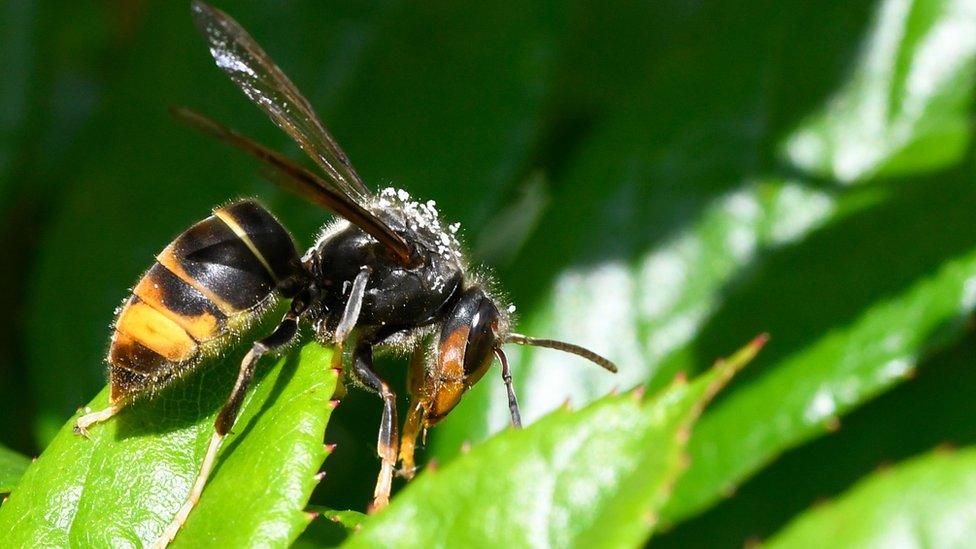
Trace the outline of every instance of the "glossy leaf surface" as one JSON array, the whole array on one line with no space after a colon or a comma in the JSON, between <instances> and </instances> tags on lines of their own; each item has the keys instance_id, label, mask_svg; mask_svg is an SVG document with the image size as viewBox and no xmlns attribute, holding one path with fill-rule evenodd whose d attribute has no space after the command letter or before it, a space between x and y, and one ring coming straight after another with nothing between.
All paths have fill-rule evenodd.
<instances>
[{"instance_id":1,"label":"glossy leaf surface","mask_svg":"<svg viewBox=\"0 0 976 549\"><path fill-rule=\"evenodd\" d=\"M838 90L822 109L807 120L784 142L784 154L793 163L818 176L832 178L845 183L867 180L871 177L914 173L950 165L963 155L971 137L969 110L976 73L973 66L976 61L976 35L971 31L976 23L976 8L967 0L890 0L880 4L854 70L842 89Z\"/></svg>"},{"instance_id":2,"label":"glossy leaf surface","mask_svg":"<svg viewBox=\"0 0 976 549\"><path fill-rule=\"evenodd\" d=\"M348 547L387 546L422 547L456 545L483 547L504 546L537 547L617 547L638 545L649 536L657 523L659 511L670 495L672 486L687 464L684 449L692 426L709 400L754 357L763 342L760 338L691 383L681 377L655 396L644 398L643 391L606 397L578 411L560 408L527 429L504 431L441 469L424 472L398 496L388 509L364 521L361 530L349 538Z\"/></svg>"},{"instance_id":3,"label":"glossy leaf surface","mask_svg":"<svg viewBox=\"0 0 976 549\"><path fill-rule=\"evenodd\" d=\"M817 507L800 516L768 542L769 548L838 547L963 547L971 545L976 532L976 450L968 448L960 451L938 451L869 475L836 500Z\"/></svg>"},{"instance_id":4,"label":"glossy leaf surface","mask_svg":"<svg viewBox=\"0 0 976 549\"><path fill-rule=\"evenodd\" d=\"M91 427L91 440L73 434L74 418L60 430L56 438L26 473L0 512L0 530L7 532L5 542L17 546L139 546L157 538L188 494L212 432L212 424L236 375L235 360L229 359L192 374L151 401L137 403L106 423ZM303 511L316 481L314 477L327 454L321 440L332 408L330 401L337 377L329 368L331 353L314 343L269 365L245 399L239 419L221 450L213 474L196 509L177 538L174 547L216 544L231 546L254 545L285 547L304 530L311 517ZM107 404L107 389L89 404L95 410Z\"/></svg>"}]
</instances>

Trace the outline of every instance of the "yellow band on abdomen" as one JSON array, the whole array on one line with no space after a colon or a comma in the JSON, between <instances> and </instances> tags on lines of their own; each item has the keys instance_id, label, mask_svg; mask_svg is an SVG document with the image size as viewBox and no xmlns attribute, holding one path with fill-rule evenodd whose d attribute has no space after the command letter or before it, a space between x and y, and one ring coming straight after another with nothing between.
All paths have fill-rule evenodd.
<instances>
[{"instance_id":1,"label":"yellow band on abdomen","mask_svg":"<svg viewBox=\"0 0 976 549\"><path fill-rule=\"evenodd\" d=\"M174 362L182 362L193 358L197 351L197 344L184 328L147 304L134 298L124 308L117 322L116 329L120 332L128 335L145 347Z\"/></svg>"}]
</instances>

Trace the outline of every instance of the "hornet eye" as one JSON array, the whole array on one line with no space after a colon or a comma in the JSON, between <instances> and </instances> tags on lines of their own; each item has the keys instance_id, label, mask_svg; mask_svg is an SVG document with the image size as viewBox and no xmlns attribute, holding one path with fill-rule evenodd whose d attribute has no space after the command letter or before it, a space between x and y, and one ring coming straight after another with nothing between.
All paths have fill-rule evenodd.
<instances>
[{"instance_id":1,"label":"hornet eye","mask_svg":"<svg viewBox=\"0 0 976 549\"><path fill-rule=\"evenodd\" d=\"M499 314L497 309L489 298L482 293L474 309L474 313L470 320L470 329L464 357L464 371L466 376L477 376L479 379L493 358L493 350L498 344L496 333Z\"/></svg>"}]
</instances>

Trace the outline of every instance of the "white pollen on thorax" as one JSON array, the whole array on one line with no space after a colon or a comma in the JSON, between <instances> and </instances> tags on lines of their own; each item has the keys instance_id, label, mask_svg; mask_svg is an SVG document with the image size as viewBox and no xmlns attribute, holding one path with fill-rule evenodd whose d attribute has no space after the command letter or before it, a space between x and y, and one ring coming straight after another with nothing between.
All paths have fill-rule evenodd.
<instances>
[{"instance_id":1,"label":"white pollen on thorax","mask_svg":"<svg viewBox=\"0 0 976 549\"><path fill-rule=\"evenodd\" d=\"M463 256L460 250L460 244L455 235L460 227L460 223L452 223L446 229L441 223L435 200L429 200L422 202L412 199L407 191L392 187L388 187L380 190L375 202L376 207L399 215L404 226L414 232L434 251L444 259L453 261Z\"/></svg>"}]
</instances>

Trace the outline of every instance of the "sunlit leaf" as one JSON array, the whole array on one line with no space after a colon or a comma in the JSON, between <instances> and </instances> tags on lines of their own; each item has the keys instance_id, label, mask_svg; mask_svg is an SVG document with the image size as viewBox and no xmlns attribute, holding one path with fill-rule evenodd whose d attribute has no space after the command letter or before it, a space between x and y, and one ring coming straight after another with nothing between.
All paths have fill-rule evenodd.
<instances>
[{"instance_id":1,"label":"sunlit leaf","mask_svg":"<svg viewBox=\"0 0 976 549\"><path fill-rule=\"evenodd\" d=\"M703 418L689 446L693 464L676 489L675 497L664 514L667 520L679 520L713 503L715 499L732 492L740 481L775 458L781 451L835 427L838 416L910 376L919 360L947 340L959 337L976 302L976 233L963 210L976 206L976 194L964 168L958 178L941 181L945 197L928 203L922 196L931 196L924 180L914 188L902 188L898 197L820 233L801 248L769 261L767 273L746 286L730 306L730 316L765 296L780 296L785 287L796 293L796 299L780 299L768 309L779 314L775 325L763 324L775 335L768 354L772 366L747 384L735 388ZM934 239L930 246L903 249L904 240L916 231L925 231ZM857 246L859 238L872 244L855 257L839 251L838 241ZM904 223L898 231L884 230L895 217ZM705 333L705 340L724 340L724 335ZM861 276L870 276L871 284L857 287ZM811 303L808 296L819 296Z\"/></svg>"},{"instance_id":2,"label":"sunlit leaf","mask_svg":"<svg viewBox=\"0 0 976 549\"><path fill-rule=\"evenodd\" d=\"M361 530L349 538L348 547L386 546L421 547L452 545L484 547L510 546L527 547L633 547L648 537L658 522L658 512L668 497L674 482L686 465L684 449L691 427L708 401L753 358L764 340L760 338L691 383L679 378L656 396L642 399L643 392L608 396L576 412L563 407L523 430L509 430L476 447L441 470L425 472L396 497L388 509L364 521Z\"/></svg>"},{"instance_id":3,"label":"sunlit leaf","mask_svg":"<svg viewBox=\"0 0 976 549\"><path fill-rule=\"evenodd\" d=\"M514 352L516 383L528 420L541 415L566 398L584 403L616 383L626 387L649 378L653 387L680 371L693 371L710 349L721 348L759 328L773 334L767 367L749 374L753 382L731 388L728 397L707 414L691 443L692 465L664 516L666 521L679 520L710 505L786 449L824 432L844 412L906 378L916 361L934 347L963 333L963 318L973 307L971 276L976 275L976 236L969 219L974 204L970 163L921 179L845 190L794 176L752 175L766 152L750 129L762 128L766 118L787 112L765 102L749 103L761 89L763 70L747 64L735 41L720 48L708 42L693 51L700 63L683 63L710 73L702 79L719 82L726 70L756 75L755 87L718 87L719 95L680 96L688 81L655 80L602 129L581 152L522 258L531 267L516 273L515 295L529 298L519 330L536 335L551 335L587 345L619 361L622 375L611 378L581 362L571 367L546 349ZM487 378L433 434L433 454L443 461L455 456L465 441L478 441L505 425L505 396L500 381ZM972 82L949 80L939 83L944 94L972 94ZM912 148L920 166L934 166L941 151ZM933 101L928 112L953 117L958 104ZM644 106L644 96L666 104L695 104L663 112ZM578 265L551 274L538 264L564 264L569 256ZM743 21L719 10L730 35ZM809 18L803 24L827 29L833 21ZM655 130L680 137L660 143ZM950 18L956 12L935 10L940 19Z\"/></svg>"},{"instance_id":4,"label":"sunlit leaf","mask_svg":"<svg viewBox=\"0 0 976 549\"><path fill-rule=\"evenodd\" d=\"M722 539L730 546L741 546L770 537L798 515L826 500L834 498L876 470L929 451L934 447L953 445L961 447L976 443L976 425L958 419L965 417L976 417L976 402L970 396L976 392L976 370L972 367L976 349L976 338L965 337L919 362L912 378L845 415L831 427L840 427L836 431L786 451L772 463L736 489L734 495L698 516L679 524L654 539L656 549L676 549L709 545L713 539Z\"/></svg>"},{"instance_id":5,"label":"sunlit leaf","mask_svg":"<svg viewBox=\"0 0 976 549\"><path fill-rule=\"evenodd\" d=\"M198 471L216 416L236 376L236 356L192 374L151 401L138 403L105 424L91 427L91 440L73 434L73 417L26 473L0 512L0 531L5 532L4 543L14 546L122 546L146 544L157 538L183 502ZM224 442L212 478L174 546L190 547L211 544L227 546L287 546L307 525L311 517L303 510L316 482L315 475L327 454L321 440L332 408L330 402L337 376L329 369L331 352L313 343L263 368L255 387L248 393L232 434ZM107 389L89 404L94 410L106 406Z\"/></svg>"},{"instance_id":6,"label":"sunlit leaf","mask_svg":"<svg viewBox=\"0 0 976 549\"><path fill-rule=\"evenodd\" d=\"M968 0L884 0L880 6L851 77L820 111L804 122L785 142L785 155L794 164L812 173L844 182L862 181L872 176L908 174L948 165L963 156L971 134L970 106L976 71L976 6Z\"/></svg>"},{"instance_id":7,"label":"sunlit leaf","mask_svg":"<svg viewBox=\"0 0 976 549\"><path fill-rule=\"evenodd\" d=\"M835 501L823 504L798 517L765 545L772 548L833 547L963 547L971 545L976 534L976 449L967 449L959 451L938 451L871 475L860 482Z\"/></svg>"}]
</instances>

